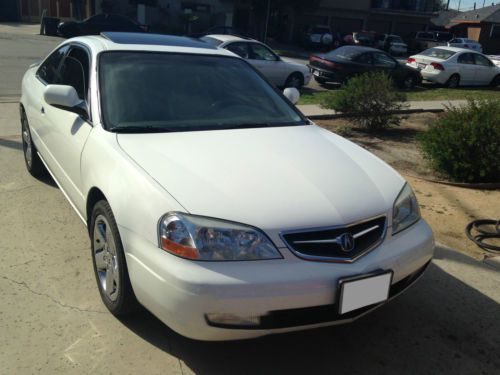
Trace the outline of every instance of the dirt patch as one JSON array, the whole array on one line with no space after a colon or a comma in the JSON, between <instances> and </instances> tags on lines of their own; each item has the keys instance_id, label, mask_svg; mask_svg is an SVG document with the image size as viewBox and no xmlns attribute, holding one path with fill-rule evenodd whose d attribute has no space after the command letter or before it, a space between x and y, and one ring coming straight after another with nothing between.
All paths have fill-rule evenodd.
<instances>
[{"instance_id":1,"label":"dirt patch","mask_svg":"<svg viewBox=\"0 0 500 375\"><path fill-rule=\"evenodd\" d=\"M433 183L420 178L440 179L430 168L420 152L416 140L416 135L427 130L428 126L440 115L430 113L412 114L402 122L401 126L375 135L353 126L345 119L317 121L318 125L341 135L360 145L385 161L398 171L407 179L414 189L421 206L422 215L432 227L437 241L481 260L487 253L478 247L465 236L465 227L471 220L485 218L500 219L500 191L493 191L475 190Z\"/></svg>"}]
</instances>

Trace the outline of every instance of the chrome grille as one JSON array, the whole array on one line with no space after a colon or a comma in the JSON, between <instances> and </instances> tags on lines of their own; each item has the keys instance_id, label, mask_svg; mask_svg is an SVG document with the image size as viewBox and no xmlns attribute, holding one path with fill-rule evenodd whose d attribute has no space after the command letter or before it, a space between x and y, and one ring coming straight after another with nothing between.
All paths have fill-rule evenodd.
<instances>
[{"instance_id":1,"label":"chrome grille","mask_svg":"<svg viewBox=\"0 0 500 375\"><path fill-rule=\"evenodd\" d=\"M291 250L299 257L310 260L346 262L352 262L375 247L382 242L385 234L386 224L386 217L383 216L348 225L315 229L296 231L290 231L282 233L281 236Z\"/></svg>"}]
</instances>

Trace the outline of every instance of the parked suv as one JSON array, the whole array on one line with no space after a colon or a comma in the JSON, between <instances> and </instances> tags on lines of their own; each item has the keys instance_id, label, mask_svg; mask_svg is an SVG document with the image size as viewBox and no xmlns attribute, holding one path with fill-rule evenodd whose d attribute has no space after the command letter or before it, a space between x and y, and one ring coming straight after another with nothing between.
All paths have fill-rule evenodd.
<instances>
[{"instance_id":1,"label":"parked suv","mask_svg":"<svg viewBox=\"0 0 500 375\"><path fill-rule=\"evenodd\" d=\"M453 34L448 32L436 31L424 31L416 33L414 38L412 38L410 45L410 50L414 52L418 52L434 47L439 46L443 46L447 45L447 42L453 39Z\"/></svg>"},{"instance_id":2,"label":"parked suv","mask_svg":"<svg viewBox=\"0 0 500 375\"><path fill-rule=\"evenodd\" d=\"M408 46L404 42L400 36L395 35L385 34L378 42L378 48L383 50L387 52L392 55L406 55L408 51Z\"/></svg>"},{"instance_id":3,"label":"parked suv","mask_svg":"<svg viewBox=\"0 0 500 375\"><path fill-rule=\"evenodd\" d=\"M330 27L326 25L312 25L305 28L303 37L304 45L310 48L330 48L334 42L333 33Z\"/></svg>"}]
</instances>

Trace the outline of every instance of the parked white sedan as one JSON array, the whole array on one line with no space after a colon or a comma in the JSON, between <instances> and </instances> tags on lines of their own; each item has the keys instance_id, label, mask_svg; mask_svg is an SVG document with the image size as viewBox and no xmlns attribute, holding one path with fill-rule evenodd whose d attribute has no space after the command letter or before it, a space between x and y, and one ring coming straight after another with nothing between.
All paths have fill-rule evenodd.
<instances>
[{"instance_id":1,"label":"parked white sedan","mask_svg":"<svg viewBox=\"0 0 500 375\"><path fill-rule=\"evenodd\" d=\"M424 80L445 85L451 88L455 88L459 86L482 86L487 85L496 86L500 85L500 68L493 63L488 57L480 53L467 49L452 47L434 47L409 57L407 61L407 65L419 70Z\"/></svg>"},{"instance_id":2,"label":"parked white sedan","mask_svg":"<svg viewBox=\"0 0 500 375\"><path fill-rule=\"evenodd\" d=\"M100 36L79 37L64 42L41 63L31 66L23 78L20 110L26 168L36 177L48 170L89 231L96 282L104 304L116 316L127 314L141 304L174 330L194 339L217 340L247 338L352 321L402 292L423 274L433 255L434 243L431 230L421 216L413 190L397 172L362 148L308 121L291 103L244 60L227 51L193 39L151 34L105 33ZM297 90L289 87L285 91L290 99Z\"/></svg>"},{"instance_id":3,"label":"parked white sedan","mask_svg":"<svg viewBox=\"0 0 500 375\"><path fill-rule=\"evenodd\" d=\"M311 74L307 66L279 56L271 49L263 43L252 39L239 37L232 35L207 35L200 39L214 46L228 50L245 59L256 68L270 81L278 87L292 87L299 88L308 84L311 78Z\"/></svg>"},{"instance_id":4,"label":"parked white sedan","mask_svg":"<svg viewBox=\"0 0 500 375\"><path fill-rule=\"evenodd\" d=\"M478 42L470 39L464 38L455 38L451 40L446 44L450 47L453 47L469 49L482 53L482 45Z\"/></svg>"}]
</instances>

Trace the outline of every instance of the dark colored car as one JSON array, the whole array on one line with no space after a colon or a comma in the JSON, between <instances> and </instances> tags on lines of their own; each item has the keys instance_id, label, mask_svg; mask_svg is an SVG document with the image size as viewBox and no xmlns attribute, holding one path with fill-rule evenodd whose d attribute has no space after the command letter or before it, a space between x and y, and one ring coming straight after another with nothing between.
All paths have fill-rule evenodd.
<instances>
[{"instance_id":1,"label":"dark colored car","mask_svg":"<svg viewBox=\"0 0 500 375\"><path fill-rule=\"evenodd\" d=\"M398 63L395 59L385 52L370 47L350 46L344 46L325 54L312 55L308 65L316 81L321 84L328 82L344 83L352 77L366 72L379 71L385 72L390 75L396 84L402 88L409 89L420 83L422 79L420 74L417 70Z\"/></svg>"},{"instance_id":2,"label":"dark colored car","mask_svg":"<svg viewBox=\"0 0 500 375\"><path fill-rule=\"evenodd\" d=\"M57 30L59 35L68 38L85 35L98 35L102 32L109 31L134 32L147 32L147 27L139 24L129 18L121 15L107 14L99 14L82 21L69 21L60 23Z\"/></svg>"}]
</instances>

